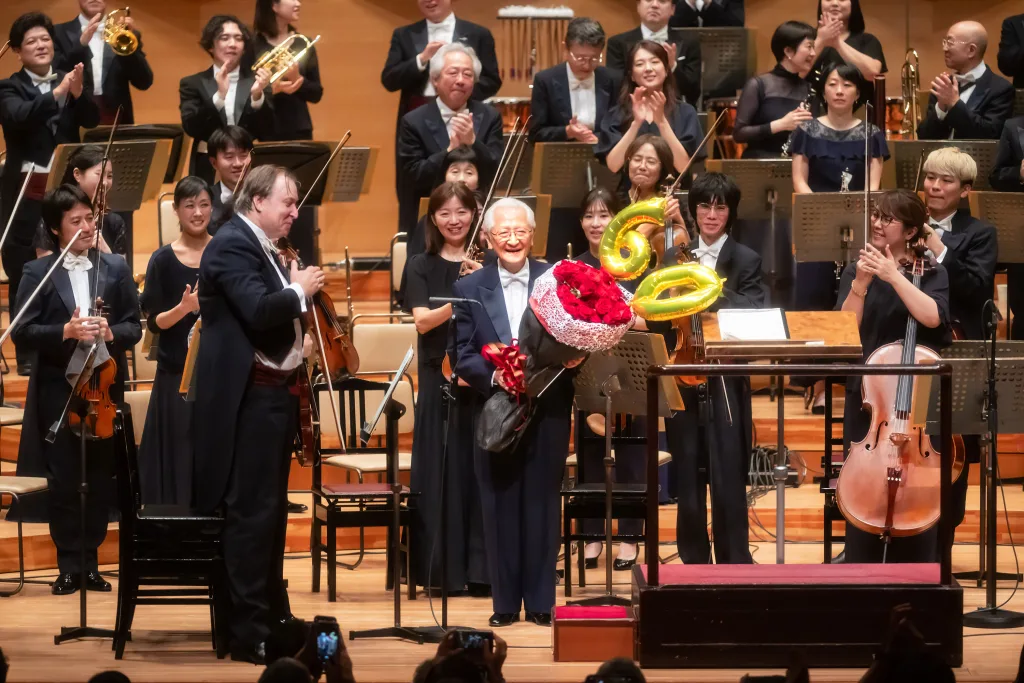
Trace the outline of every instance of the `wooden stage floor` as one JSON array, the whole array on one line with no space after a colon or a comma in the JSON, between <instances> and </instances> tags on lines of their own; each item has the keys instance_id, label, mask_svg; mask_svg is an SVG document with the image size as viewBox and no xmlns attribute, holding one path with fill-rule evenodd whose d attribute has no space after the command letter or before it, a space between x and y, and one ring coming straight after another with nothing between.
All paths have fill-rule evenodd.
<instances>
[{"instance_id":1,"label":"wooden stage floor","mask_svg":"<svg viewBox=\"0 0 1024 683\"><path fill-rule=\"evenodd\" d=\"M53 597L46 586L30 585L16 597L0 601L0 645L10 660L9 682L74 683L87 681L93 674L106 669L120 669L135 683L252 683L260 673L252 665L217 660L209 647L209 613L202 607L141 607L137 610L133 642L127 645L124 660L114 661L109 640L68 643L54 647L52 637L61 627L78 621L78 596ZM309 556L296 554L285 560L294 614L307 620L318 614L334 614L345 631L392 625L391 594L384 591L383 556L373 555L355 572L339 570L339 602L328 604L325 593L311 594ZM555 664L552 659L550 630L531 624L518 624L498 631L511 647L503 672L509 682L578 682L597 669L598 663ZM420 646L391 639L348 641L359 683L409 683L418 663L432 654L434 646ZM1024 628L1002 632L968 631L964 647L964 667L956 672L958 681L1011 681L1016 673ZM749 670L740 668L729 670L651 670L644 672L651 681L682 681L735 682ZM450 623L483 629L491 612L489 600L461 597L450 601ZM90 625L112 627L116 594L89 594ZM413 604L403 599L403 625L432 625L428 602L422 596ZM821 546L813 543L792 543L787 546L788 562L819 562ZM816 669L810 674L813 681L857 681L864 671L848 669ZM954 570L967 570L973 568L978 551L974 545L957 545L954 551ZM588 589L575 589L573 598L601 594L604 564L588 573ZM965 592L965 609L973 609L984 602L984 592L972 585ZM1013 570L1013 554L1003 546L999 568ZM767 561L774 557L773 547L761 544L754 556ZM1024 592L1011 597L1008 608L1024 611ZM618 593L628 594L627 573L616 573ZM1005 583L998 594L1001 601L1010 597L1013 583ZM565 601L559 588L559 603ZM439 601L433 601L439 616Z\"/></svg>"}]
</instances>

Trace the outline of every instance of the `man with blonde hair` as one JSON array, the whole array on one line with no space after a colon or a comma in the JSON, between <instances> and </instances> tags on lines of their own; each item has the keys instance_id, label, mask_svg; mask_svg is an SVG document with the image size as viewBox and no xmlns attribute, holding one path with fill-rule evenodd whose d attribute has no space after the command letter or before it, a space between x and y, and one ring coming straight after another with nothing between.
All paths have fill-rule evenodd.
<instances>
[{"instance_id":1,"label":"man with blonde hair","mask_svg":"<svg viewBox=\"0 0 1024 683\"><path fill-rule=\"evenodd\" d=\"M972 217L968 208L960 208L976 180L977 164L970 155L958 148L947 147L932 151L923 165L925 202L930 216L925 231L925 244L936 260L943 265L948 274L952 320L966 339L986 339L989 333L986 325L985 302L993 298L994 280L998 254L996 228L990 224ZM954 525L963 521L968 479L965 472L954 485ZM977 436L964 436L967 465L979 461L980 445Z\"/></svg>"}]
</instances>

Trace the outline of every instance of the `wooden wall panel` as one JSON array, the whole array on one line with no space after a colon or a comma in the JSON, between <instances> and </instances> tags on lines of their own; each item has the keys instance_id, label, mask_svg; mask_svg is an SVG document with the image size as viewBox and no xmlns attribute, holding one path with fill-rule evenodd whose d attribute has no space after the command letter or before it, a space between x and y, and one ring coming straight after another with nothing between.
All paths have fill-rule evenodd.
<instances>
[{"instance_id":1,"label":"wooden wall panel","mask_svg":"<svg viewBox=\"0 0 1024 683\"><path fill-rule=\"evenodd\" d=\"M371 193L356 204L335 206L322 210L322 246L326 260L333 260L349 245L355 255L383 254L395 229L397 210L394 194L393 142L398 95L385 92L378 82L393 28L419 19L414 0L306 0L299 30L324 36L318 47L326 92L321 103L312 109L318 139L338 139L347 129L353 129L352 145L373 145L381 147ZM144 45L156 72L156 82L149 92L136 94L137 117L142 122L177 121L177 80L206 66L209 60L196 43L202 23L214 13L237 13L244 21L252 20L252 0L132 0L131 7L144 33ZM1005 16L1024 10L1019 0L990 0L968 4L960 0L862 0L869 29L882 40L891 71L890 91L898 90L898 75L907 42L906 1L911 8L910 43L920 51L925 84L943 66L939 42L950 22L967 18L979 20L989 29L991 46L989 63L994 66L1000 23ZM760 70L769 68L773 62L769 48L770 31L785 18L812 20L815 0L747 0L748 26L759 28L757 43ZM635 24L633 0L575 0L569 3L577 14L598 17L609 34L628 29ZM38 8L63 21L77 12L74 0L8 0L0 4L0 26L6 27L19 13ZM509 0L456 0L456 11L466 19L492 27L498 35L496 13ZM137 220L137 252L141 258L156 245L154 208L146 206ZM502 89L502 96L528 96L526 84L516 83ZM17 59L9 54L0 65L0 74L17 69ZM552 0L537 5L563 4Z\"/></svg>"}]
</instances>

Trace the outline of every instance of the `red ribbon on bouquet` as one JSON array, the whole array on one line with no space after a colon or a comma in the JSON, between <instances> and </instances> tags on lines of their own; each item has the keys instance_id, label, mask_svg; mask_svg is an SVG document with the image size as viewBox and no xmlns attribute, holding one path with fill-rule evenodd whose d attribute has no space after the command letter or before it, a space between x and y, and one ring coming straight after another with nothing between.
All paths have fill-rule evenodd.
<instances>
[{"instance_id":1,"label":"red ribbon on bouquet","mask_svg":"<svg viewBox=\"0 0 1024 683\"><path fill-rule=\"evenodd\" d=\"M481 354L485 359L492 363L501 374L502 382L515 394L521 394L526 392L525 367L526 356L520 352L517 345L506 345L502 343L492 343L487 345L482 349Z\"/></svg>"}]
</instances>

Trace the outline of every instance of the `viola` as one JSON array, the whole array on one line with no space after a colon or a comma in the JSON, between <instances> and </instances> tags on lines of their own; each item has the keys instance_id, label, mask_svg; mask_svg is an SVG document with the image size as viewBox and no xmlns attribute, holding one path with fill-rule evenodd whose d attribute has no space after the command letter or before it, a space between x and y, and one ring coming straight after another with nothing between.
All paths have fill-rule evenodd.
<instances>
[{"instance_id":1,"label":"viola","mask_svg":"<svg viewBox=\"0 0 1024 683\"><path fill-rule=\"evenodd\" d=\"M84 427L89 438L102 439L111 438L114 434L114 422L118 408L111 398L111 388L116 380L117 372L116 360L108 357L103 363L93 365L91 374L83 382L80 378L73 391L73 395L78 401L84 402L88 407L83 418L79 411L71 411L68 415L69 425L75 436L80 436ZM96 298L93 315L106 315L101 298Z\"/></svg>"},{"instance_id":2,"label":"viola","mask_svg":"<svg viewBox=\"0 0 1024 683\"><path fill-rule=\"evenodd\" d=\"M931 528L939 520L940 453L924 430L924 425L911 423L917 379L908 375L893 376L864 376L862 386L863 405L871 412L870 428L862 441L853 444L840 472L836 488L837 503L847 521L863 531L888 538L917 535ZM903 340L881 346L868 357L866 364L916 364L937 362L941 357L932 350L917 344L917 320L909 314ZM964 471L964 450L962 440L954 439L953 481ZM919 289L926 265L924 258L917 258L909 271L915 287Z\"/></svg>"}]
</instances>

